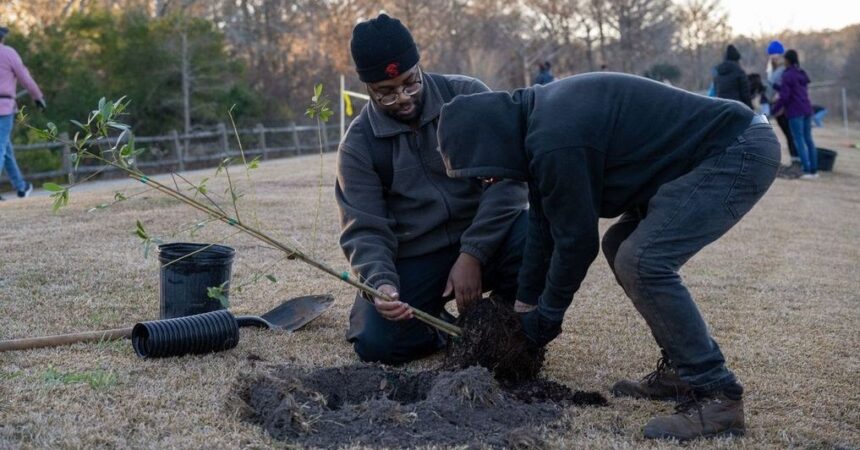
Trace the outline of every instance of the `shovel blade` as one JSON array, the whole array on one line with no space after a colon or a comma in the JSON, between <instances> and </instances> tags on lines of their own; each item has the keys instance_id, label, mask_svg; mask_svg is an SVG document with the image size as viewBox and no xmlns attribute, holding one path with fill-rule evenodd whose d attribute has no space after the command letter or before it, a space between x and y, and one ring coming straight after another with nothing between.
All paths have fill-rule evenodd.
<instances>
[{"instance_id":1,"label":"shovel blade","mask_svg":"<svg viewBox=\"0 0 860 450\"><path fill-rule=\"evenodd\" d=\"M272 329L290 331L295 331L317 318L325 311L332 306L334 299L332 295L327 294L325 295L313 295L298 297L284 301L282 304L261 316L261 318L270 323Z\"/></svg>"}]
</instances>

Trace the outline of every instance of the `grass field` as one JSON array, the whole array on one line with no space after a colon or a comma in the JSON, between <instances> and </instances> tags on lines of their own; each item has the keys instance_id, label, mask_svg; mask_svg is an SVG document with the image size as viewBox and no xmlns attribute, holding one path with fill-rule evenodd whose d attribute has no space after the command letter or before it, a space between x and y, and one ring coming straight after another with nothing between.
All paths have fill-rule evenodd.
<instances>
[{"instance_id":1,"label":"grass field","mask_svg":"<svg viewBox=\"0 0 860 450\"><path fill-rule=\"evenodd\" d=\"M693 443L688 448L860 448L860 270L860 151L847 147L860 139L860 132L847 139L840 131L816 131L819 145L840 151L835 172L813 182L778 179L764 200L730 233L695 257L682 271L729 362L746 387L747 438ZM344 338L353 290L298 263L284 261L271 270L279 282L262 281L231 296L235 312L260 313L294 295L331 292L337 299L335 307L302 331L292 334L242 329L239 347L219 354L158 360L139 360L128 341L0 354L0 448L255 448L281 445L255 426L224 415L227 393L237 374L255 358L310 367L351 364L358 361ZM52 215L49 199L43 195L0 203L0 338L4 339L119 327L158 317L158 262L152 255L145 259L138 239L132 233L137 218L153 233L166 235L199 219L189 208L155 193L145 193L105 211L87 212L93 205L112 200L115 190L138 193L143 187L124 181L94 184L72 197L72 206ZM618 378L644 375L655 365L659 353L647 329L600 257L594 264L567 317L564 333L550 346L545 374L574 388L604 391ZM318 194L319 158L309 157L267 162L254 174L255 186L248 194L243 220L259 223L285 240L297 239L334 267L348 268L337 244L338 224L333 192L333 156L327 155L317 244L312 239ZM678 445L644 441L640 428L652 415L672 410L669 403L612 399L608 408L569 409L567 432L550 438L553 448L670 448ZM241 235L225 240L237 250L233 285L240 284L281 255ZM214 223L201 231L196 241L221 241L232 231ZM409 367L431 367L439 362L432 358Z\"/></svg>"}]
</instances>

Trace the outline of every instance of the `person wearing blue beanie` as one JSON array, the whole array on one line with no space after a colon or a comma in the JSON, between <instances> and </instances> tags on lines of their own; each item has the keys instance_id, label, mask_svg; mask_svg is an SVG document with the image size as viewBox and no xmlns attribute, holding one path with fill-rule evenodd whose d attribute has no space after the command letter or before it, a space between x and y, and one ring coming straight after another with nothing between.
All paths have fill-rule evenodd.
<instances>
[{"instance_id":1,"label":"person wearing blue beanie","mask_svg":"<svg viewBox=\"0 0 860 450\"><path fill-rule=\"evenodd\" d=\"M765 96L771 104L777 100L777 94L779 90L782 76L785 70L784 63L784 57L785 49L783 44L778 40L772 40L767 47L768 59L768 64L766 68L766 89ZM776 117L777 125L785 136L788 146L793 172L786 172L787 176L792 177L799 176L801 161L789 125L788 120L783 114Z\"/></svg>"},{"instance_id":2,"label":"person wearing blue beanie","mask_svg":"<svg viewBox=\"0 0 860 450\"><path fill-rule=\"evenodd\" d=\"M785 51L783 44L778 40L774 40L769 43L767 50L767 55L784 55Z\"/></svg>"}]
</instances>

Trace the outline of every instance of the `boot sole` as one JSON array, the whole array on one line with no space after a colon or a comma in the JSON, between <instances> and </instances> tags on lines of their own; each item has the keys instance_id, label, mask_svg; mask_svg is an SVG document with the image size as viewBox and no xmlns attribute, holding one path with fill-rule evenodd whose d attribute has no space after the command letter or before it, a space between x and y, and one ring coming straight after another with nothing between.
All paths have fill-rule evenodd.
<instances>
[{"instance_id":1,"label":"boot sole","mask_svg":"<svg viewBox=\"0 0 860 450\"><path fill-rule=\"evenodd\" d=\"M686 442L700 438L707 439L730 437L742 437L745 433L745 428L729 428L729 429L716 433L699 435L691 437L680 436L669 433L661 433L653 435L649 435L646 430L643 436L647 439L674 439L680 442Z\"/></svg>"},{"instance_id":2,"label":"boot sole","mask_svg":"<svg viewBox=\"0 0 860 450\"><path fill-rule=\"evenodd\" d=\"M623 397L637 399L657 401L669 401L676 402L681 401L681 399L685 397L683 395L677 396L656 396L636 395L638 394L622 391L610 390L610 393L615 397Z\"/></svg>"}]
</instances>

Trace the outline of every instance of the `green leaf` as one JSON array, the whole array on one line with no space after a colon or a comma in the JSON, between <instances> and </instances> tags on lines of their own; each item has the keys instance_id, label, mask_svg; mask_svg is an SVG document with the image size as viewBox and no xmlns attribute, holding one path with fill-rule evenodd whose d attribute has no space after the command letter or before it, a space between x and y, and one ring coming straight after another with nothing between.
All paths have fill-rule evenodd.
<instances>
[{"instance_id":1,"label":"green leaf","mask_svg":"<svg viewBox=\"0 0 860 450\"><path fill-rule=\"evenodd\" d=\"M268 274L264 276L271 282L276 284L277 280L274 275Z\"/></svg>"},{"instance_id":2,"label":"green leaf","mask_svg":"<svg viewBox=\"0 0 860 450\"><path fill-rule=\"evenodd\" d=\"M95 211L108 208L108 207L112 205L108 203L101 203L89 209L88 213L96 212Z\"/></svg>"},{"instance_id":3,"label":"green leaf","mask_svg":"<svg viewBox=\"0 0 860 450\"><path fill-rule=\"evenodd\" d=\"M80 122L76 120L70 120L71 123L79 128L84 131L88 130L88 127L87 127L83 124Z\"/></svg>"},{"instance_id":4,"label":"green leaf","mask_svg":"<svg viewBox=\"0 0 860 450\"><path fill-rule=\"evenodd\" d=\"M28 121L29 117L29 115L25 113L25 108L27 107L21 107L21 108L16 116L16 120L19 124L24 125L26 125Z\"/></svg>"},{"instance_id":5,"label":"green leaf","mask_svg":"<svg viewBox=\"0 0 860 450\"><path fill-rule=\"evenodd\" d=\"M253 170L259 168L261 157L257 156L249 162L247 167L249 170Z\"/></svg>"},{"instance_id":6,"label":"green leaf","mask_svg":"<svg viewBox=\"0 0 860 450\"><path fill-rule=\"evenodd\" d=\"M57 184L49 182L42 184L42 188L48 191L53 192L60 192L66 189Z\"/></svg>"},{"instance_id":7,"label":"green leaf","mask_svg":"<svg viewBox=\"0 0 860 450\"><path fill-rule=\"evenodd\" d=\"M190 231L190 236L194 237L198 231L206 226L207 222L206 221L202 221L193 225L193 226Z\"/></svg>"},{"instance_id":8,"label":"green leaf","mask_svg":"<svg viewBox=\"0 0 860 450\"><path fill-rule=\"evenodd\" d=\"M226 294L225 290L225 286L226 282L220 286L216 287L207 287L207 297L218 300L224 308L229 308L229 300Z\"/></svg>"},{"instance_id":9,"label":"green leaf","mask_svg":"<svg viewBox=\"0 0 860 450\"><path fill-rule=\"evenodd\" d=\"M62 191L53 193L49 196L53 199L52 211L54 212L58 211L62 207L67 206L69 201L69 189L62 189Z\"/></svg>"},{"instance_id":10,"label":"green leaf","mask_svg":"<svg viewBox=\"0 0 860 450\"><path fill-rule=\"evenodd\" d=\"M127 200L127 198L122 192L116 191L114 195L114 200L118 202Z\"/></svg>"},{"instance_id":11,"label":"green leaf","mask_svg":"<svg viewBox=\"0 0 860 450\"><path fill-rule=\"evenodd\" d=\"M140 220L136 220L136 225L135 234L142 239L147 240L149 239L149 236Z\"/></svg>"},{"instance_id":12,"label":"green leaf","mask_svg":"<svg viewBox=\"0 0 860 450\"><path fill-rule=\"evenodd\" d=\"M319 83L314 86L314 93L315 97L319 98L322 94L323 90L323 84Z\"/></svg>"}]
</instances>

